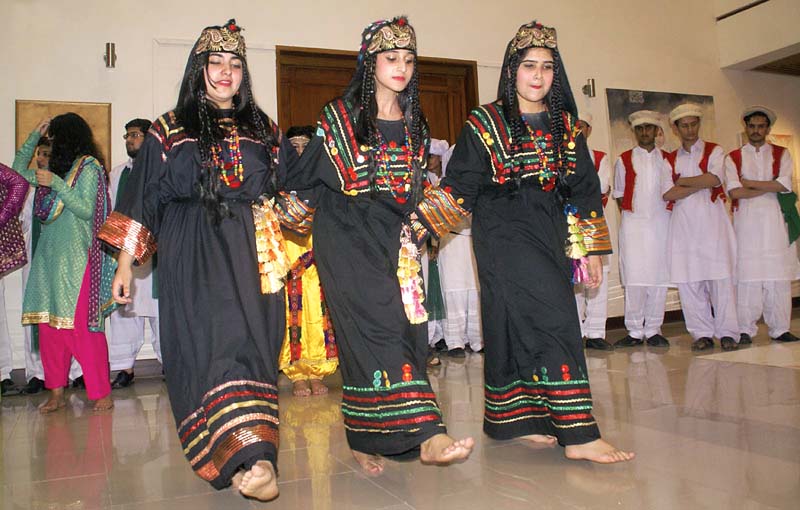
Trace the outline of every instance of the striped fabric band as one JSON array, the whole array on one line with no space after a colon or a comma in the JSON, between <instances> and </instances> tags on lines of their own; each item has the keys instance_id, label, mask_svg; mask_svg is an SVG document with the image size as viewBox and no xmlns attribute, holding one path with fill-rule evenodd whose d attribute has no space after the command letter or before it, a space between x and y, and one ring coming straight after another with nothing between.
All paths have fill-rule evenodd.
<instances>
[{"instance_id":1,"label":"striped fabric band","mask_svg":"<svg viewBox=\"0 0 800 510\"><path fill-rule=\"evenodd\" d=\"M276 200L275 213L282 226L299 234L306 235L311 232L313 221L313 215L315 210L302 200L294 193L280 192L278 200Z\"/></svg>"},{"instance_id":2,"label":"striped fabric band","mask_svg":"<svg viewBox=\"0 0 800 510\"><path fill-rule=\"evenodd\" d=\"M608 226L604 217L580 218L577 225L580 227L584 245L587 251L590 255L597 254L611 253L612 248Z\"/></svg>"},{"instance_id":3,"label":"striped fabric band","mask_svg":"<svg viewBox=\"0 0 800 510\"><path fill-rule=\"evenodd\" d=\"M565 381L537 381L533 382L517 381L502 387L485 386L485 404L484 421L498 425L533 419L548 419L554 427L563 429L594 425L595 421L591 413L592 407L592 399L588 379L576 379Z\"/></svg>"},{"instance_id":4,"label":"striped fabric band","mask_svg":"<svg viewBox=\"0 0 800 510\"><path fill-rule=\"evenodd\" d=\"M427 381L413 380L385 386L366 388L343 386L342 412L346 429L357 432L365 432L385 434L398 433L411 433L419 431L422 424L433 422L444 428L441 412L435 399L435 395Z\"/></svg>"},{"instance_id":5,"label":"striped fabric band","mask_svg":"<svg viewBox=\"0 0 800 510\"><path fill-rule=\"evenodd\" d=\"M211 390L202 398L202 405L179 425L178 432L184 454L197 474L211 483L218 478L225 465L239 451L251 445L259 443L270 443L277 452L279 439L278 432L278 389L273 385L253 381L242 380L225 383Z\"/></svg>"},{"instance_id":6,"label":"striped fabric band","mask_svg":"<svg viewBox=\"0 0 800 510\"><path fill-rule=\"evenodd\" d=\"M458 202L451 193L437 187L428 187L424 193L424 199L418 206L417 212L421 217L434 235L438 238L447 233L462 221L469 213L460 206Z\"/></svg>"}]
</instances>

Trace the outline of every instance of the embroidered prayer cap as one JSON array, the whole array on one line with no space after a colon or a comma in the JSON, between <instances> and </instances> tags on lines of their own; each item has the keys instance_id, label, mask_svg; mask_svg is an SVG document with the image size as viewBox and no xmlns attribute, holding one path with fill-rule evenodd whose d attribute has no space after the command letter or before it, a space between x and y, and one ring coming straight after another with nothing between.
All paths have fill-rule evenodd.
<instances>
[{"instance_id":1,"label":"embroidered prayer cap","mask_svg":"<svg viewBox=\"0 0 800 510\"><path fill-rule=\"evenodd\" d=\"M242 58L246 58L246 49L245 40L242 34L243 28L237 25L235 19L231 19L222 26L210 26L205 28L202 32L194 48L194 54L198 55L205 52L223 52L232 53Z\"/></svg>"},{"instance_id":2,"label":"embroidered prayer cap","mask_svg":"<svg viewBox=\"0 0 800 510\"><path fill-rule=\"evenodd\" d=\"M444 156L447 152L449 148L449 144L446 140L442 140L431 138L430 144L430 148L429 153L433 155Z\"/></svg>"},{"instance_id":3,"label":"embroidered prayer cap","mask_svg":"<svg viewBox=\"0 0 800 510\"><path fill-rule=\"evenodd\" d=\"M669 115L670 123L673 124L677 121L686 117L694 117L703 118L703 113L702 109L699 105L692 103L684 103L674 108Z\"/></svg>"},{"instance_id":4,"label":"embroidered prayer cap","mask_svg":"<svg viewBox=\"0 0 800 510\"><path fill-rule=\"evenodd\" d=\"M378 20L368 25L362 32L362 43L359 52L358 59L359 63L362 62L365 56L392 50L408 50L416 53L417 49L415 31L408 21L407 16L398 16L390 20Z\"/></svg>"},{"instance_id":5,"label":"embroidered prayer cap","mask_svg":"<svg viewBox=\"0 0 800 510\"><path fill-rule=\"evenodd\" d=\"M631 127L634 128L640 125L646 125L648 124L661 127L661 115L657 112L650 110L640 110L633 113L628 116L628 121Z\"/></svg>"},{"instance_id":6,"label":"embroidered prayer cap","mask_svg":"<svg viewBox=\"0 0 800 510\"><path fill-rule=\"evenodd\" d=\"M515 36L510 43L509 52L511 54L533 47L539 47L553 49L557 49L557 42L556 29L553 27L546 27L535 20L520 26Z\"/></svg>"},{"instance_id":7,"label":"embroidered prayer cap","mask_svg":"<svg viewBox=\"0 0 800 510\"><path fill-rule=\"evenodd\" d=\"M746 107L742 113L742 120L751 115L755 113L760 113L766 116L769 120L770 126L774 125L774 124L777 119L777 114L772 110L764 106L758 105L754 105Z\"/></svg>"}]
</instances>

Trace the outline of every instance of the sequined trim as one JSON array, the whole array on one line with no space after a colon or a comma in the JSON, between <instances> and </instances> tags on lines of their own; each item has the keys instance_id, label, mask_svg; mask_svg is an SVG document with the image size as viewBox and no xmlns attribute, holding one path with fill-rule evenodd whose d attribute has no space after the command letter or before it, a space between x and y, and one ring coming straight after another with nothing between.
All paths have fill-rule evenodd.
<instances>
[{"instance_id":1,"label":"sequined trim","mask_svg":"<svg viewBox=\"0 0 800 510\"><path fill-rule=\"evenodd\" d=\"M430 187L425 190L424 195L424 199L418 206L417 211L420 217L433 234L438 238L450 231L464 219L469 213L459 205L452 194L444 190L437 187Z\"/></svg>"},{"instance_id":2,"label":"sequined trim","mask_svg":"<svg viewBox=\"0 0 800 510\"><path fill-rule=\"evenodd\" d=\"M22 324L24 325L47 324L56 329L74 329L74 318L69 318L53 316L48 312L27 312L22 315Z\"/></svg>"},{"instance_id":3,"label":"sequined trim","mask_svg":"<svg viewBox=\"0 0 800 510\"><path fill-rule=\"evenodd\" d=\"M223 467L242 449L260 443L267 443L277 452L279 439L278 432L278 398L276 386L270 384L240 380L228 382L212 389L205 394L198 409L182 421L178 429L179 438L185 455L199 476L215 485L226 482L218 480L220 473L227 472Z\"/></svg>"},{"instance_id":4,"label":"sequined trim","mask_svg":"<svg viewBox=\"0 0 800 510\"><path fill-rule=\"evenodd\" d=\"M578 225L581 230L584 245L589 255L611 253L612 249L608 227L604 217L588 218L579 218Z\"/></svg>"},{"instance_id":5,"label":"sequined trim","mask_svg":"<svg viewBox=\"0 0 800 510\"><path fill-rule=\"evenodd\" d=\"M219 444L212 456L212 460L216 466L223 466L239 451L251 445L264 442L271 443L277 445L278 441L278 431L273 428L262 425L252 427L243 427L236 430Z\"/></svg>"},{"instance_id":6,"label":"sequined trim","mask_svg":"<svg viewBox=\"0 0 800 510\"><path fill-rule=\"evenodd\" d=\"M252 414L242 415L234 419L228 421L215 432L210 438L207 445L190 461L193 465L211 451L212 445L218 441L219 437L231 429L236 427L244 423L254 421L264 421L278 425L280 421L274 416L262 413L250 413ZM199 437L205 438L209 436L208 432L203 432ZM191 449L191 447L183 448L186 455Z\"/></svg>"},{"instance_id":7,"label":"sequined trim","mask_svg":"<svg viewBox=\"0 0 800 510\"><path fill-rule=\"evenodd\" d=\"M291 266L286 250L285 243L278 218L273 208L275 203L271 200L265 204L253 203L252 208L255 230L255 237L261 288L262 294L272 294L278 292L284 287L284 283Z\"/></svg>"},{"instance_id":8,"label":"sequined trim","mask_svg":"<svg viewBox=\"0 0 800 510\"><path fill-rule=\"evenodd\" d=\"M485 386L485 404L484 421L492 424L503 424L532 419L547 419L555 428L572 428L582 426L591 426L596 424L592 414L592 399L588 379L571 379L567 370L563 380L557 381L544 380L534 376L536 380L531 382L517 381L502 387Z\"/></svg>"},{"instance_id":9,"label":"sequined trim","mask_svg":"<svg viewBox=\"0 0 800 510\"><path fill-rule=\"evenodd\" d=\"M132 255L140 264L144 264L156 252L157 246L154 236L145 226L114 210L106 220L97 236L107 243Z\"/></svg>"},{"instance_id":10,"label":"sequined trim","mask_svg":"<svg viewBox=\"0 0 800 510\"><path fill-rule=\"evenodd\" d=\"M306 235L311 232L313 221L313 214L315 209L310 206L293 193L280 192L280 197L276 202L275 213L282 226L299 234Z\"/></svg>"},{"instance_id":11,"label":"sequined trim","mask_svg":"<svg viewBox=\"0 0 800 510\"><path fill-rule=\"evenodd\" d=\"M435 395L427 381L413 380L389 385L386 372L378 370L376 374L376 384L373 388L343 387L342 410L345 426L348 430L361 432L380 433L414 432L419 430L422 423L443 426L441 412L435 399ZM377 377L382 373L382 378Z\"/></svg>"}]
</instances>

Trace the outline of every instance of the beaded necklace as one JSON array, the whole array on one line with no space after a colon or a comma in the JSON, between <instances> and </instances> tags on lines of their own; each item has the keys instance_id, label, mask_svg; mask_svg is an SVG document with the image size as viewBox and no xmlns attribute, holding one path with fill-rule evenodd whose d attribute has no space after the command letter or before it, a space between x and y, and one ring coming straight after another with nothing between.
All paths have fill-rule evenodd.
<instances>
[{"instance_id":1,"label":"beaded necklace","mask_svg":"<svg viewBox=\"0 0 800 510\"><path fill-rule=\"evenodd\" d=\"M522 118L523 122L530 136L532 148L534 149L538 162L533 165L533 169L538 169L539 181L547 191L555 185L555 179L556 175L555 168L555 163L550 163L550 156L553 152L552 134L548 133L544 134L539 128L535 132L523 115Z\"/></svg>"},{"instance_id":2,"label":"beaded necklace","mask_svg":"<svg viewBox=\"0 0 800 510\"><path fill-rule=\"evenodd\" d=\"M240 141L237 128L234 124L229 131L229 136L231 140L228 144L228 159L222 153L222 149L219 143L213 145L211 149L212 155L212 161L215 166L220 169L220 177L227 187L234 189L240 187L244 180L244 172L240 147Z\"/></svg>"},{"instance_id":3,"label":"beaded necklace","mask_svg":"<svg viewBox=\"0 0 800 510\"><path fill-rule=\"evenodd\" d=\"M403 146L398 149L396 142L392 141L387 143L378 129L379 144L376 150L376 161L380 162L382 168L377 175L383 174L383 179L389 189L392 196L399 204L403 204L407 202L411 189L411 179L413 172L412 164L413 160L411 137L406 124L404 120L403 124L405 141ZM392 170L392 163L403 157L405 158L406 166L405 171L397 174Z\"/></svg>"}]
</instances>

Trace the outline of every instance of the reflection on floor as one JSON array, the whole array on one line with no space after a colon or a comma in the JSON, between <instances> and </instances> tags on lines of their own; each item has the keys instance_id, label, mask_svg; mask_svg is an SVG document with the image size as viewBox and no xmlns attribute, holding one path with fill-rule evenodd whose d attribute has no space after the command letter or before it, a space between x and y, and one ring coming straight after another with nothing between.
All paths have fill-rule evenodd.
<instances>
[{"instance_id":1,"label":"reflection on floor","mask_svg":"<svg viewBox=\"0 0 800 510\"><path fill-rule=\"evenodd\" d=\"M452 435L474 435L478 446L469 462L449 468L425 467L415 463L390 463L381 478L361 476L347 449L339 408L341 381L333 380L329 396L295 399L286 380L281 387L280 499L266 505L246 501L231 490L216 492L192 473L181 452L161 378L138 379L132 387L114 392L116 407L110 414L93 414L81 393L70 392L67 410L43 417L35 409L45 396L4 398L1 405L2 467L0 473L0 509L98 509L187 510L256 508L332 510L349 509L619 509L732 509L799 508L800 487L800 346L771 344L763 328L752 347L732 353L693 356L682 323L665 330L672 342L670 350L639 348L587 354L597 418L606 439L637 452L636 460L625 465L601 466L565 460L561 448L537 450L517 441L497 442L482 435L482 356L472 353L464 360L443 358L443 365L430 373ZM616 330L608 335L613 341L625 333Z\"/></svg>"}]
</instances>

